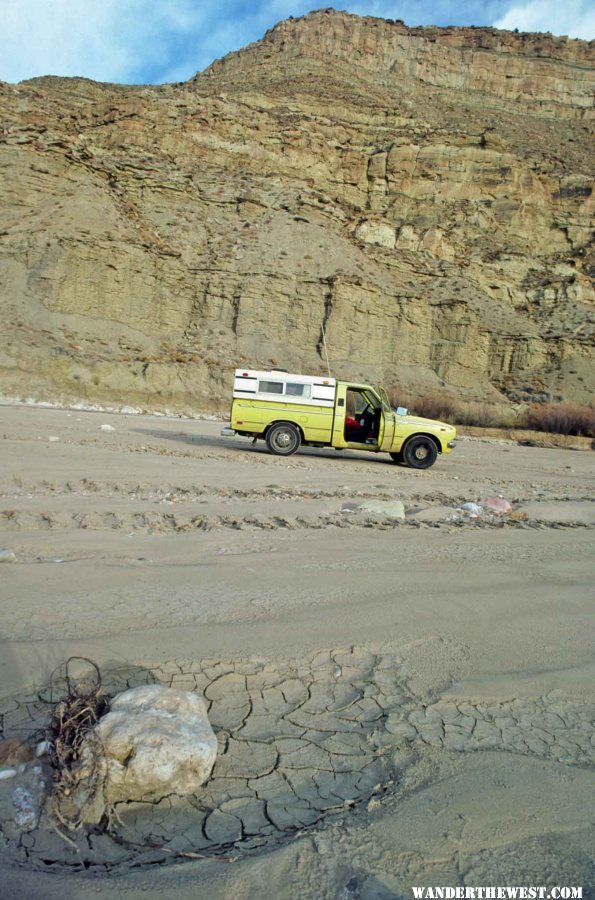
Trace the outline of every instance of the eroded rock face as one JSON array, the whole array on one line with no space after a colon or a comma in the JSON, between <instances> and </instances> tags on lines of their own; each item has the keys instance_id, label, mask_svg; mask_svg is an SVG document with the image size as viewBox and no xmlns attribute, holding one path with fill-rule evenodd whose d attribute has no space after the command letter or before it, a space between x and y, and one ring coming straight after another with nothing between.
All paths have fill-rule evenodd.
<instances>
[{"instance_id":1,"label":"eroded rock face","mask_svg":"<svg viewBox=\"0 0 595 900\"><path fill-rule=\"evenodd\" d=\"M46 78L0 87L3 131L0 135L2 263L0 270L4 340L0 353L0 391L5 394L72 398L188 409L227 408L232 369L239 364L316 372L324 368L320 338L323 321L335 375L428 389L447 384L470 397L520 390L584 401L595 387L593 257L592 45L578 40L467 28L407 28L401 23L321 11L277 26L261 41L226 57L186 84L142 88L99 84L79 79Z\"/></svg>"},{"instance_id":2,"label":"eroded rock face","mask_svg":"<svg viewBox=\"0 0 595 900\"><path fill-rule=\"evenodd\" d=\"M109 803L130 800L158 800L171 794L182 795L193 793L208 779L216 759L217 741L209 722L204 701L194 693L155 685L148 685L126 691L115 698L108 713L99 722L96 731L103 745L107 768L105 796Z\"/></svg>"}]
</instances>

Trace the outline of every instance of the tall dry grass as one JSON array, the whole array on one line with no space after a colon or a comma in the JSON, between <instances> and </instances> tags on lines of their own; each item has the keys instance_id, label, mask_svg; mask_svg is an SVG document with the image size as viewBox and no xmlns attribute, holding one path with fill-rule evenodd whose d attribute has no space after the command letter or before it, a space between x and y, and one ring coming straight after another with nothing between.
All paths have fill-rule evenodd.
<instances>
[{"instance_id":1,"label":"tall dry grass","mask_svg":"<svg viewBox=\"0 0 595 900\"><path fill-rule=\"evenodd\" d=\"M538 431L568 435L573 435L591 437L595 437L595 405L581 405L568 402L533 404L525 410L522 417L524 427Z\"/></svg>"}]
</instances>

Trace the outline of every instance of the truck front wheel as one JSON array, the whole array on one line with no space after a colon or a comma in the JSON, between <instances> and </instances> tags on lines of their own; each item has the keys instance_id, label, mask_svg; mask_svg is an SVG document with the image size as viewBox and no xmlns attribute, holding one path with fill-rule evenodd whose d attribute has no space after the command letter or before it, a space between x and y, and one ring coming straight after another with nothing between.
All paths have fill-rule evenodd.
<instances>
[{"instance_id":1,"label":"truck front wheel","mask_svg":"<svg viewBox=\"0 0 595 900\"><path fill-rule=\"evenodd\" d=\"M438 453L437 445L433 439L424 435L419 435L409 439L405 445L402 452L404 462L410 467L418 469L425 469L431 467L437 459Z\"/></svg>"},{"instance_id":2,"label":"truck front wheel","mask_svg":"<svg viewBox=\"0 0 595 900\"><path fill-rule=\"evenodd\" d=\"M266 441L267 446L270 452L276 455L287 456L291 455L299 449L301 442L301 436L298 428L291 423L278 423L270 427L267 432Z\"/></svg>"}]
</instances>

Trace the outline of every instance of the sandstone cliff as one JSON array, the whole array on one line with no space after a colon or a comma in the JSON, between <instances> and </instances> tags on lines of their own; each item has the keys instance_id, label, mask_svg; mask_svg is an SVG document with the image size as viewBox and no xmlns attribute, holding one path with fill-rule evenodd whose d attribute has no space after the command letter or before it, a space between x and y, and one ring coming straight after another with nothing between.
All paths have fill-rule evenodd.
<instances>
[{"instance_id":1,"label":"sandstone cliff","mask_svg":"<svg viewBox=\"0 0 595 900\"><path fill-rule=\"evenodd\" d=\"M445 383L470 398L520 390L585 401L595 384L593 361L593 46L577 40L467 28L407 28L401 23L321 11L276 25L262 40L217 62L186 84L153 87L121 86L49 77L0 87L1 120L0 143L0 282L4 339L0 348L0 393L49 399L81 399L191 410L226 407L232 367L243 364L324 371L321 340L324 323L334 374L427 388Z\"/></svg>"}]
</instances>

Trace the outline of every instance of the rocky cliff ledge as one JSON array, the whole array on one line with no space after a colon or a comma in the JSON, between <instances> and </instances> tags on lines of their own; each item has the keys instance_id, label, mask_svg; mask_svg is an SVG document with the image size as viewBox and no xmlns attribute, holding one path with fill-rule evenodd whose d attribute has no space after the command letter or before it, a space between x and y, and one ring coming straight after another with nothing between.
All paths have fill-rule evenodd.
<instances>
[{"instance_id":1,"label":"rocky cliff ledge","mask_svg":"<svg viewBox=\"0 0 595 900\"><path fill-rule=\"evenodd\" d=\"M0 393L49 399L77 399L195 410L226 405L232 367L243 364L323 371L321 335L324 323L334 374L427 388L445 384L472 398L520 389L585 401L594 388L593 115L593 43L475 28L422 28L325 10L278 24L261 41L218 61L188 83L156 87L120 86L49 77L0 87L0 279L4 340L0 350Z\"/></svg>"}]
</instances>

